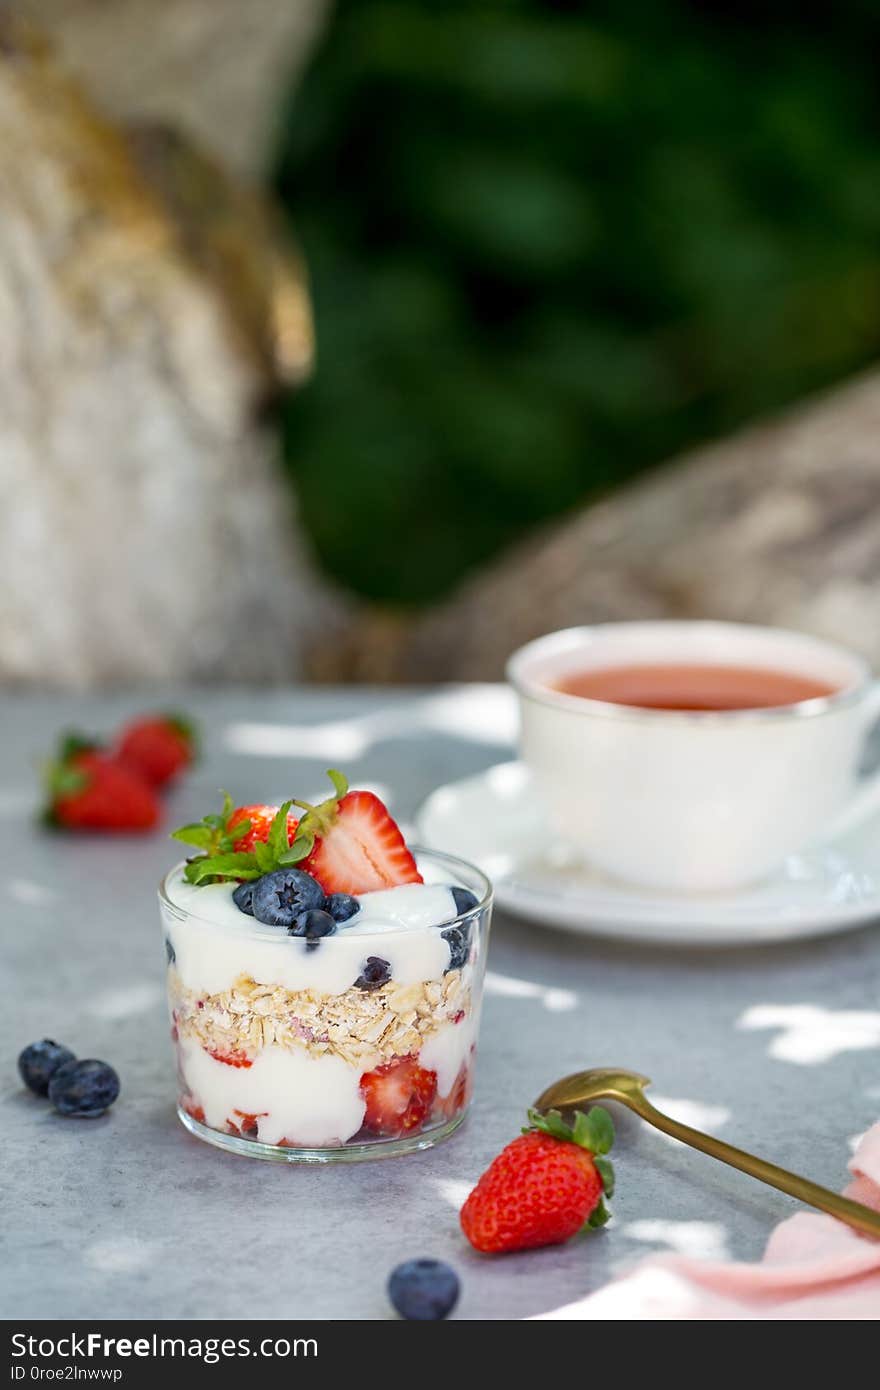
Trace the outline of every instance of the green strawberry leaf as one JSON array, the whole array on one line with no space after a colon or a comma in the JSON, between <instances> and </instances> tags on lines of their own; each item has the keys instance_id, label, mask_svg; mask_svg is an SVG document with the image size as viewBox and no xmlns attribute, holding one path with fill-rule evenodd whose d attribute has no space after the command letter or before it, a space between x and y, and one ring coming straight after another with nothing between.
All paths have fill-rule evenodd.
<instances>
[{"instance_id":1,"label":"green strawberry leaf","mask_svg":"<svg viewBox=\"0 0 880 1390\"><path fill-rule=\"evenodd\" d=\"M572 1139L581 1147L594 1151L591 1141L592 1133L589 1121L586 1113L578 1111L575 1116L572 1132Z\"/></svg>"},{"instance_id":2,"label":"green strawberry leaf","mask_svg":"<svg viewBox=\"0 0 880 1390\"><path fill-rule=\"evenodd\" d=\"M337 799L341 799L348 793L349 785L347 780L342 773L335 769L328 769L327 774L333 785L336 792Z\"/></svg>"},{"instance_id":3,"label":"green strawberry leaf","mask_svg":"<svg viewBox=\"0 0 880 1390\"><path fill-rule=\"evenodd\" d=\"M247 819L237 822L231 831L227 827L234 805L229 792L223 792L224 801L221 813L207 813L201 821L188 824L177 829L171 833L171 837L181 842L203 850L208 858L228 854L234 851L234 845L251 829L251 821Z\"/></svg>"},{"instance_id":4,"label":"green strawberry leaf","mask_svg":"<svg viewBox=\"0 0 880 1390\"><path fill-rule=\"evenodd\" d=\"M261 842L255 842L253 851L257 866L263 874L271 872L274 867L276 862L271 850L268 845Z\"/></svg>"},{"instance_id":5,"label":"green strawberry leaf","mask_svg":"<svg viewBox=\"0 0 880 1390\"><path fill-rule=\"evenodd\" d=\"M83 734L78 731L68 731L61 735L55 761L61 764L68 762L79 753L100 750L101 746L100 742L97 738Z\"/></svg>"},{"instance_id":6,"label":"green strawberry leaf","mask_svg":"<svg viewBox=\"0 0 880 1390\"><path fill-rule=\"evenodd\" d=\"M314 838L309 832L302 835L298 834L290 846L280 856L278 862L280 867L286 867L299 863L310 854L314 846Z\"/></svg>"},{"instance_id":7,"label":"green strawberry leaf","mask_svg":"<svg viewBox=\"0 0 880 1390\"><path fill-rule=\"evenodd\" d=\"M562 1141L571 1141L573 1136L571 1128L564 1121L559 1111L551 1110L543 1114L531 1108L527 1113L530 1123L522 1132L527 1132L536 1130Z\"/></svg>"},{"instance_id":8,"label":"green strawberry leaf","mask_svg":"<svg viewBox=\"0 0 880 1390\"><path fill-rule=\"evenodd\" d=\"M198 759L200 752L200 740L197 723L189 716L176 712L165 712L159 717L188 743L191 756L194 761Z\"/></svg>"},{"instance_id":9,"label":"green strawberry leaf","mask_svg":"<svg viewBox=\"0 0 880 1390\"><path fill-rule=\"evenodd\" d=\"M559 1111L553 1110L543 1113L532 1109L528 1110L529 1125L524 1132L538 1130L560 1140L573 1142L595 1155L609 1152L614 1142L614 1128L610 1115L601 1107L595 1106L587 1113L575 1112L573 1126L566 1123Z\"/></svg>"},{"instance_id":10,"label":"green strawberry leaf","mask_svg":"<svg viewBox=\"0 0 880 1390\"><path fill-rule=\"evenodd\" d=\"M603 1199L601 1198L591 1214L586 1224L589 1229L598 1229L604 1226L611 1219L611 1214L608 1210Z\"/></svg>"},{"instance_id":11,"label":"green strawberry leaf","mask_svg":"<svg viewBox=\"0 0 880 1390\"><path fill-rule=\"evenodd\" d=\"M614 1140L614 1127L610 1116L606 1110L599 1106L593 1106L585 1116L578 1112L575 1128L576 1141L595 1154L605 1154L611 1150Z\"/></svg>"},{"instance_id":12,"label":"green strawberry leaf","mask_svg":"<svg viewBox=\"0 0 880 1390\"><path fill-rule=\"evenodd\" d=\"M218 852L225 853L234 850L235 845L252 829L252 822L249 818L236 823L231 832L225 831L221 834L218 845Z\"/></svg>"},{"instance_id":13,"label":"green strawberry leaf","mask_svg":"<svg viewBox=\"0 0 880 1390\"><path fill-rule=\"evenodd\" d=\"M288 814L293 803L292 800L287 800L279 808L272 821L267 839L267 847L275 863L280 862L281 856L287 852L289 846L288 835Z\"/></svg>"},{"instance_id":14,"label":"green strawberry leaf","mask_svg":"<svg viewBox=\"0 0 880 1390\"><path fill-rule=\"evenodd\" d=\"M185 879L196 886L215 879L252 880L263 876L254 854L241 852L199 857L186 865Z\"/></svg>"},{"instance_id":15,"label":"green strawberry leaf","mask_svg":"<svg viewBox=\"0 0 880 1390\"><path fill-rule=\"evenodd\" d=\"M337 769L328 769L327 774L334 788L334 795L316 805L295 798L292 803L306 813L299 822L299 834L310 834L314 839L326 834L335 821L338 811L338 802L348 791L348 781Z\"/></svg>"},{"instance_id":16,"label":"green strawberry leaf","mask_svg":"<svg viewBox=\"0 0 880 1390\"><path fill-rule=\"evenodd\" d=\"M614 1169L611 1161L597 1154L594 1158L594 1165L601 1178L605 1195L609 1198L613 1196L615 1184L615 1178Z\"/></svg>"},{"instance_id":17,"label":"green strawberry leaf","mask_svg":"<svg viewBox=\"0 0 880 1390\"><path fill-rule=\"evenodd\" d=\"M212 828L203 822L198 822L183 826L171 833L171 837L183 843L195 846L205 850L211 849L214 840Z\"/></svg>"},{"instance_id":18,"label":"green strawberry leaf","mask_svg":"<svg viewBox=\"0 0 880 1390\"><path fill-rule=\"evenodd\" d=\"M74 795L88 786L89 779L85 772L80 769L69 766L59 766L54 771L51 778L51 790L54 797L65 797Z\"/></svg>"}]
</instances>

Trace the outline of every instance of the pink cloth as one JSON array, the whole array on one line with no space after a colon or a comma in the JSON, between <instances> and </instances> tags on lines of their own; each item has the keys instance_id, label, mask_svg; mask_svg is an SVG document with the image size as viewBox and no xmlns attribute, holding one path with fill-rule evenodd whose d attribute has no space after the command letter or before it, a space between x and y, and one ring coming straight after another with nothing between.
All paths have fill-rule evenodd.
<instances>
[{"instance_id":1,"label":"pink cloth","mask_svg":"<svg viewBox=\"0 0 880 1390\"><path fill-rule=\"evenodd\" d=\"M653 1256L640 1263L632 1272L581 1301L542 1316L548 1318L601 1320L676 1319L833 1319L856 1320L880 1318L880 1239L864 1236L825 1214L802 1211L780 1224L772 1234L760 1264L702 1262L680 1256ZM880 1124L876 1124L861 1140L849 1166L855 1180L845 1189L846 1195L880 1211Z\"/></svg>"}]
</instances>

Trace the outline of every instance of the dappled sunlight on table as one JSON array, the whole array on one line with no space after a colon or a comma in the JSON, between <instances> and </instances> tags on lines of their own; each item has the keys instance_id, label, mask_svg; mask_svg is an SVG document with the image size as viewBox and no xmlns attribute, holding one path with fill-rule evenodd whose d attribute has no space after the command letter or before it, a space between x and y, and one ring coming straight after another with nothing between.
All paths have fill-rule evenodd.
<instances>
[{"instance_id":1,"label":"dappled sunlight on table","mask_svg":"<svg viewBox=\"0 0 880 1390\"><path fill-rule=\"evenodd\" d=\"M843 1052L868 1049L880 1046L880 1011L833 1010L809 1003L789 1005L768 1003L750 1006L739 1018L737 1027L746 1030L780 1029L768 1045L767 1054L776 1059L803 1065L814 1065L828 1061Z\"/></svg>"}]
</instances>

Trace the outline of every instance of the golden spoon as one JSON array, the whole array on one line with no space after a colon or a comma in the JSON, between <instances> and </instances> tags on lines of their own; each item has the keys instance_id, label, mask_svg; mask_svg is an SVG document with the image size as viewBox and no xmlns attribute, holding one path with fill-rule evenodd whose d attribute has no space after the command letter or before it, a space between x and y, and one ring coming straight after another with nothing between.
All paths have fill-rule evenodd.
<instances>
[{"instance_id":1,"label":"golden spoon","mask_svg":"<svg viewBox=\"0 0 880 1390\"><path fill-rule=\"evenodd\" d=\"M646 1097L643 1088L651 1084L649 1079L634 1072L613 1068L594 1068L565 1077L547 1088L534 1104L537 1111L568 1110L604 1099L616 1101L626 1106L650 1124L684 1143L726 1163L842 1221L862 1233L880 1237L880 1213L841 1195L673 1119L656 1109Z\"/></svg>"}]
</instances>

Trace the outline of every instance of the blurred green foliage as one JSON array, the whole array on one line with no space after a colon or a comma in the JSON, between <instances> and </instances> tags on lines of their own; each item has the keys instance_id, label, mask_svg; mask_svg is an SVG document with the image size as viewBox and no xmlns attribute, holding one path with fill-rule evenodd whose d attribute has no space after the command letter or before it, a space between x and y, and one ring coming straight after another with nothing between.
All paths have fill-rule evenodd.
<instances>
[{"instance_id":1,"label":"blurred green foliage","mask_svg":"<svg viewBox=\"0 0 880 1390\"><path fill-rule=\"evenodd\" d=\"M306 521L325 567L346 584L376 599L415 603L442 595L464 572L533 525L686 447L847 374L876 356L880 343L880 152L875 66L880 6L843 0L835 8L737 3L721 10L664 0L585 4L460 0L341 0L320 52L287 111L276 181L306 252L313 280L320 360L314 382L285 406L286 450Z\"/></svg>"}]
</instances>

